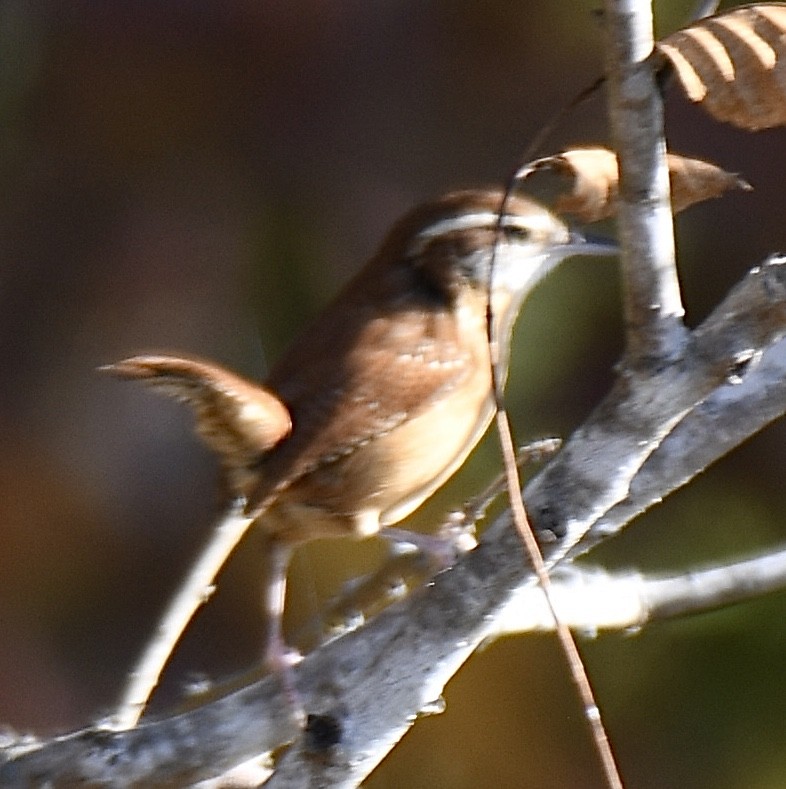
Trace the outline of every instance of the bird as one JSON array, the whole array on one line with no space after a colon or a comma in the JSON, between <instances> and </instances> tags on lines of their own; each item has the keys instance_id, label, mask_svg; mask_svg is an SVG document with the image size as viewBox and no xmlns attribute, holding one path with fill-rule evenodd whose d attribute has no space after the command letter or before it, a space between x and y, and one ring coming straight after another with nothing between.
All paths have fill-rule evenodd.
<instances>
[{"instance_id":1,"label":"bird","mask_svg":"<svg viewBox=\"0 0 786 789\"><path fill-rule=\"evenodd\" d=\"M512 329L526 295L560 262L575 255L606 256L616 252L614 243L583 237L545 206L524 195L507 195L499 188L453 191L406 214L392 229L372 257L283 354L262 383L248 380L214 363L191 357L155 354L137 355L103 368L121 378L134 379L182 401L193 409L198 434L219 457L226 488L264 535L269 568L263 599L269 621L264 660L277 670L292 663L282 632L287 567L296 546L321 537L367 537L401 522L437 490L458 469L487 430L497 408L489 347L498 348L497 379L503 386L507 376Z\"/></svg>"}]
</instances>

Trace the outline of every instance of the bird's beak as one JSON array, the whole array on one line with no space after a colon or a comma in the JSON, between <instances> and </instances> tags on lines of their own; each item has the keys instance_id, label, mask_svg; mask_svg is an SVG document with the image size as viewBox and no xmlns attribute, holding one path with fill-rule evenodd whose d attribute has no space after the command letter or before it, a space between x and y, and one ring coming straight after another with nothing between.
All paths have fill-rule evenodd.
<instances>
[{"instance_id":1,"label":"bird's beak","mask_svg":"<svg viewBox=\"0 0 786 789\"><path fill-rule=\"evenodd\" d=\"M569 234L569 240L562 249L567 255L604 256L615 256L619 254L620 250L618 242L613 239L603 237L584 234L575 230L571 230Z\"/></svg>"}]
</instances>

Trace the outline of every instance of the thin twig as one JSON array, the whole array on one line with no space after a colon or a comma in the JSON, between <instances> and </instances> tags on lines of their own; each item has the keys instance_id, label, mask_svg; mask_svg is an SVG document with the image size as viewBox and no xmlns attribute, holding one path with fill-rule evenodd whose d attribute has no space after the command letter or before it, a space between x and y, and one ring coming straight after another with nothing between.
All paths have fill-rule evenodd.
<instances>
[{"instance_id":1,"label":"thin twig","mask_svg":"<svg viewBox=\"0 0 786 789\"><path fill-rule=\"evenodd\" d=\"M600 631L637 632L650 623L698 614L746 602L770 593L786 589L786 546L743 560L675 573L651 575L632 571L610 572L599 566L564 565L550 574L553 599L561 620L574 630L593 635ZM554 622L540 589L531 586L519 588L495 621L495 636L511 635L554 630Z\"/></svg>"},{"instance_id":2,"label":"thin twig","mask_svg":"<svg viewBox=\"0 0 786 789\"><path fill-rule=\"evenodd\" d=\"M175 647L197 609L208 600L212 593L215 577L252 523L237 506L232 506L211 532L208 542L167 608L136 666L132 671L110 724L112 728L126 729L136 725L159 681L161 674Z\"/></svg>"},{"instance_id":3,"label":"thin twig","mask_svg":"<svg viewBox=\"0 0 786 789\"><path fill-rule=\"evenodd\" d=\"M533 531L528 521L521 493L521 485L515 461L514 445L506 410L498 405L496 417L497 430L500 440L509 491L513 521L521 537L547 603L549 611L554 620L556 633L567 662L573 682L577 689L584 708L584 714L590 726L607 785L612 789L623 789L623 784L587 673L571 631L558 615L554 604L550 577Z\"/></svg>"},{"instance_id":4,"label":"thin twig","mask_svg":"<svg viewBox=\"0 0 786 789\"><path fill-rule=\"evenodd\" d=\"M515 446L504 402L503 387L504 383L500 375L500 346L495 340L494 317L490 295L493 279L497 243L495 243L492 253L489 269L489 296L487 302L487 334L493 393L495 399L497 432L500 442L513 522L522 540L528 557L555 623L556 632L572 678L581 699L607 785L612 789L624 789L622 781L590 682L575 641L569 629L560 619L553 604L549 574L526 512L521 491L521 482L515 456ZM509 181L499 211L496 236L498 242L502 237L502 219L517 179L526 176L520 168Z\"/></svg>"}]
</instances>

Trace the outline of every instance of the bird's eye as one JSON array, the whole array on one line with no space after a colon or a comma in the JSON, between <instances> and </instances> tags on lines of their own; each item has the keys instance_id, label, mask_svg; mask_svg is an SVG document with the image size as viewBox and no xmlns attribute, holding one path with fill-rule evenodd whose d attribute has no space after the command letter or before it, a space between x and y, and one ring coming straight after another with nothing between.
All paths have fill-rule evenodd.
<instances>
[{"instance_id":1,"label":"bird's eye","mask_svg":"<svg viewBox=\"0 0 786 789\"><path fill-rule=\"evenodd\" d=\"M531 232L529 228L519 225L511 224L509 225L503 225L503 231L506 239L516 242L520 242L529 240L531 236Z\"/></svg>"}]
</instances>

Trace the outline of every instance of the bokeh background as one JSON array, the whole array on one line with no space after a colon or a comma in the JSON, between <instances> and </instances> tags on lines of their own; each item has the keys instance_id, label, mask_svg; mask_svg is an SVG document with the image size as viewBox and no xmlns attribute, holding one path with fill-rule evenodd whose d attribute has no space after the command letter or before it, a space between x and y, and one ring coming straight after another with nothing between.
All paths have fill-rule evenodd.
<instances>
[{"instance_id":1,"label":"bokeh background","mask_svg":"<svg viewBox=\"0 0 786 789\"><path fill-rule=\"evenodd\" d=\"M0 723L43 735L79 728L109 711L161 608L206 536L219 506L214 461L192 436L185 411L144 391L94 374L97 365L146 349L181 350L218 360L250 376L260 376L298 330L375 248L387 227L407 208L453 187L502 182L544 121L601 72L603 51L594 2L427 0L164 0L158 3L0 0L0 680ZM786 785L786 594L727 610L654 626L635 636L607 635L582 645L628 786L769 789ZM370 787L599 787L601 783L578 703L552 637L508 639L472 658L446 690L447 712L419 722L369 781ZM522 316L508 391L518 439L569 434L606 392L621 345L617 273L613 261L572 261L541 287ZM668 112L669 141L679 152L704 156L746 176L757 190L693 208L677 221L680 270L690 324L699 322L747 269L786 244L783 186L786 170L786 131L745 134L714 123L671 91ZM786 429L777 423L589 557L613 566L676 570L776 545L786 537L783 463ZM220 588L178 651L154 708L163 714L194 678L217 679L244 670L258 659L263 625L257 611L259 561L252 536L222 574ZM380 547L339 542L301 549L291 575L288 627L313 616L343 581L374 566ZM486 442L459 477L412 521L423 526L482 486L499 464L494 442ZM601 98L572 115L543 150L607 139ZM685 20L693 0L656 3L660 32L667 33Z\"/></svg>"}]
</instances>

